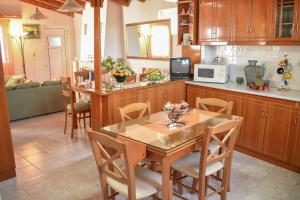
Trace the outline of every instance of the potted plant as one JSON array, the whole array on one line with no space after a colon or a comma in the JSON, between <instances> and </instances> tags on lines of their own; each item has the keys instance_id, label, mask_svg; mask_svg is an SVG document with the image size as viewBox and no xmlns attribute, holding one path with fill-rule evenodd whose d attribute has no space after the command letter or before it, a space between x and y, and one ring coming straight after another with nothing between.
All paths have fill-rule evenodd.
<instances>
[{"instance_id":1,"label":"potted plant","mask_svg":"<svg viewBox=\"0 0 300 200\"><path fill-rule=\"evenodd\" d=\"M102 61L102 70L103 74L107 74L108 73L112 70L113 70L115 63L116 63L111 56L108 56L107 58Z\"/></svg>"}]
</instances>

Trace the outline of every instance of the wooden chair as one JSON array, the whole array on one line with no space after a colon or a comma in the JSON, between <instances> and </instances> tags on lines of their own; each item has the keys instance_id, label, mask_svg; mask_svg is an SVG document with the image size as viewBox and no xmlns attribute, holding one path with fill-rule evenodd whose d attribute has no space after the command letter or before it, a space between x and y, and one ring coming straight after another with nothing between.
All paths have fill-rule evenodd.
<instances>
[{"instance_id":1,"label":"wooden chair","mask_svg":"<svg viewBox=\"0 0 300 200\"><path fill-rule=\"evenodd\" d=\"M218 107L216 108L218 108L217 112L221 113L225 113L227 115L228 119L231 119L232 117L232 111L234 103L232 101L228 102L221 99L213 98L203 98L197 97L196 100L196 108L198 109L202 109L208 111L209 111L208 106Z\"/></svg>"},{"instance_id":2,"label":"wooden chair","mask_svg":"<svg viewBox=\"0 0 300 200\"><path fill-rule=\"evenodd\" d=\"M75 125L77 122L77 120L83 119L84 123L84 128L86 128L86 121L85 119L89 118L91 121L91 117L90 104L87 102L76 102L76 97L73 91L72 92L71 79L70 77L60 77L61 84L62 90L62 94L64 98L65 116L65 120L64 133L66 134L67 123L68 115L72 115L71 128L71 138L73 138L74 134Z\"/></svg>"},{"instance_id":3,"label":"wooden chair","mask_svg":"<svg viewBox=\"0 0 300 200\"><path fill-rule=\"evenodd\" d=\"M88 128L88 133L95 159L97 165L101 184L103 199L105 200L114 198L117 194L121 194L131 200L140 199L151 196L155 197L156 193L162 188L161 175L155 172L145 168L137 166L137 165L141 159L145 158L146 152L146 147L144 144L122 138L116 139L102 133L93 131ZM109 197L109 187L111 189L111 193Z\"/></svg>"},{"instance_id":4,"label":"wooden chair","mask_svg":"<svg viewBox=\"0 0 300 200\"><path fill-rule=\"evenodd\" d=\"M197 97L196 100L196 108L198 109L202 109L208 111L212 111L226 114L226 115L228 119L232 119L232 111L234 103L232 101L228 102L221 99L213 98L203 98ZM193 180L192 193L196 193L195 192L197 185L197 179ZM213 149L217 145L216 143L212 141L209 146L209 149ZM230 182L228 186L228 191L230 191ZM210 110L211 107L217 109L215 110ZM220 176L220 173L218 173L218 176Z\"/></svg>"},{"instance_id":5,"label":"wooden chair","mask_svg":"<svg viewBox=\"0 0 300 200\"><path fill-rule=\"evenodd\" d=\"M183 186L193 189L192 188L182 183L181 180L186 177L191 177L199 181L198 188L199 199L204 200L216 194L220 194L222 200L225 200L226 198L229 181L229 173L231 169L230 165L231 166L233 150L241 125L242 119L238 119L234 120L230 120L221 124L206 129L204 137L201 143L201 151L192 153L185 157L173 163L172 167L175 172L176 182L181 193ZM220 182L220 188L215 188L209 184L209 178L213 178ZM212 139L219 145L212 150L209 150L209 145ZM222 172L221 177L215 176L216 172ZM220 139L219 134L225 134L223 138L224 139ZM209 194L207 194L208 190L209 189L213 191ZM176 196L181 197L179 194L175 194ZM186 176L181 176L182 173Z\"/></svg>"},{"instance_id":6,"label":"wooden chair","mask_svg":"<svg viewBox=\"0 0 300 200\"><path fill-rule=\"evenodd\" d=\"M78 72L74 72L75 81L75 85L77 86L81 83L85 81L83 80L89 79L90 72L88 71L76 71ZM81 94L79 93L78 92L78 97L81 98Z\"/></svg>"},{"instance_id":7,"label":"wooden chair","mask_svg":"<svg viewBox=\"0 0 300 200\"><path fill-rule=\"evenodd\" d=\"M125 122L127 120L131 120L134 118L129 115L136 112L138 112L138 117L136 118L140 118L145 115L146 111L149 116L151 113L150 102L148 101L145 103L136 103L130 104L122 108L119 108L120 114L123 122Z\"/></svg>"}]
</instances>

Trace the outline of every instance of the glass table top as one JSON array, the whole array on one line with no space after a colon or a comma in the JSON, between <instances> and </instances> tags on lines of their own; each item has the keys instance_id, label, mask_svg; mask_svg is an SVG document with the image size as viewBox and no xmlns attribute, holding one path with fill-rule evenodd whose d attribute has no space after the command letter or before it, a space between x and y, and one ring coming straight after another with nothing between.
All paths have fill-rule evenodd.
<instances>
[{"instance_id":1,"label":"glass table top","mask_svg":"<svg viewBox=\"0 0 300 200\"><path fill-rule=\"evenodd\" d=\"M166 152L176 148L188 142L201 137L204 133L206 126L214 126L228 120L226 115L218 113L194 109L183 115L179 121L185 123L185 125L178 124L178 125L169 127L168 125L170 121L166 112L160 112L147 116L137 119L115 124L108 126L102 128L101 132L117 137L120 136L127 138L146 144L148 147L157 149L161 151Z\"/></svg>"}]
</instances>

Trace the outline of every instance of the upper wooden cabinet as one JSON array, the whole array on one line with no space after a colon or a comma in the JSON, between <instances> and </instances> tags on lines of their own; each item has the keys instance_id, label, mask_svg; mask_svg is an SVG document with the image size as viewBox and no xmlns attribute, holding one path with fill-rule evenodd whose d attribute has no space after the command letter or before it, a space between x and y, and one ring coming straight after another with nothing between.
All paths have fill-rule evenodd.
<instances>
[{"instance_id":1,"label":"upper wooden cabinet","mask_svg":"<svg viewBox=\"0 0 300 200\"><path fill-rule=\"evenodd\" d=\"M204 41L227 41L230 37L229 27L230 5L230 0L203 0L199 2L199 41L200 43Z\"/></svg>"},{"instance_id":2,"label":"upper wooden cabinet","mask_svg":"<svg viewBox=\"0 0 300 200\"><path fill-rule=\"evenodd\" d=\"M202 43L227 42L227 44L261 44L295 45L300 43L300 0L199 0L199 19L198 44Z\"/></svg>"},{"instance_id":3,"label":"upper wooden cabinet","mask_svg":"<svg viewBox=\"0 0 300 200\"><path fill-rule=\"evenodd\" d=\"M300 41L300 15L299 17L300 11L300 1L298 0L273 0L272 11L271 27L270 34L271 38L270 39L274 41L293 41L297 40Z\"/></svg>"},{"instance_id":4,"label":"upper wooden cabinet","mask_svg":"<svg viewBox=\"0 0 300 200\"><path fill-rule=\"evenodd\" d=\"M232 38L230 39L234 42L243 41L267 41L268 26L267 25L269 21L268 18L270 9L269 8L270 4L270 0L231 0L231 17L230 21Z\"/></svg>"}]
</instances>

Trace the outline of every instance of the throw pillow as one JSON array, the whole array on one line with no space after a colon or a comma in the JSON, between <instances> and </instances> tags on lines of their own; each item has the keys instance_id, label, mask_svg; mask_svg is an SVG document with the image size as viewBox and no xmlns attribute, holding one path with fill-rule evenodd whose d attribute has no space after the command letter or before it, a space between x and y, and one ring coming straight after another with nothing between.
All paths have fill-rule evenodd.
<instances>
[{"instance_id":1,"label":"throw pillow","mask_svg":"<svg viewBox=\"0 0 300 200\"><path fill-rule=\"evenodd\" d=\"M13 77L12 75L6 83L6 86L13 86L19 83L20 83L24 82L25 78L25 75L13 75Z\"/></svg>"}]
</instances>

